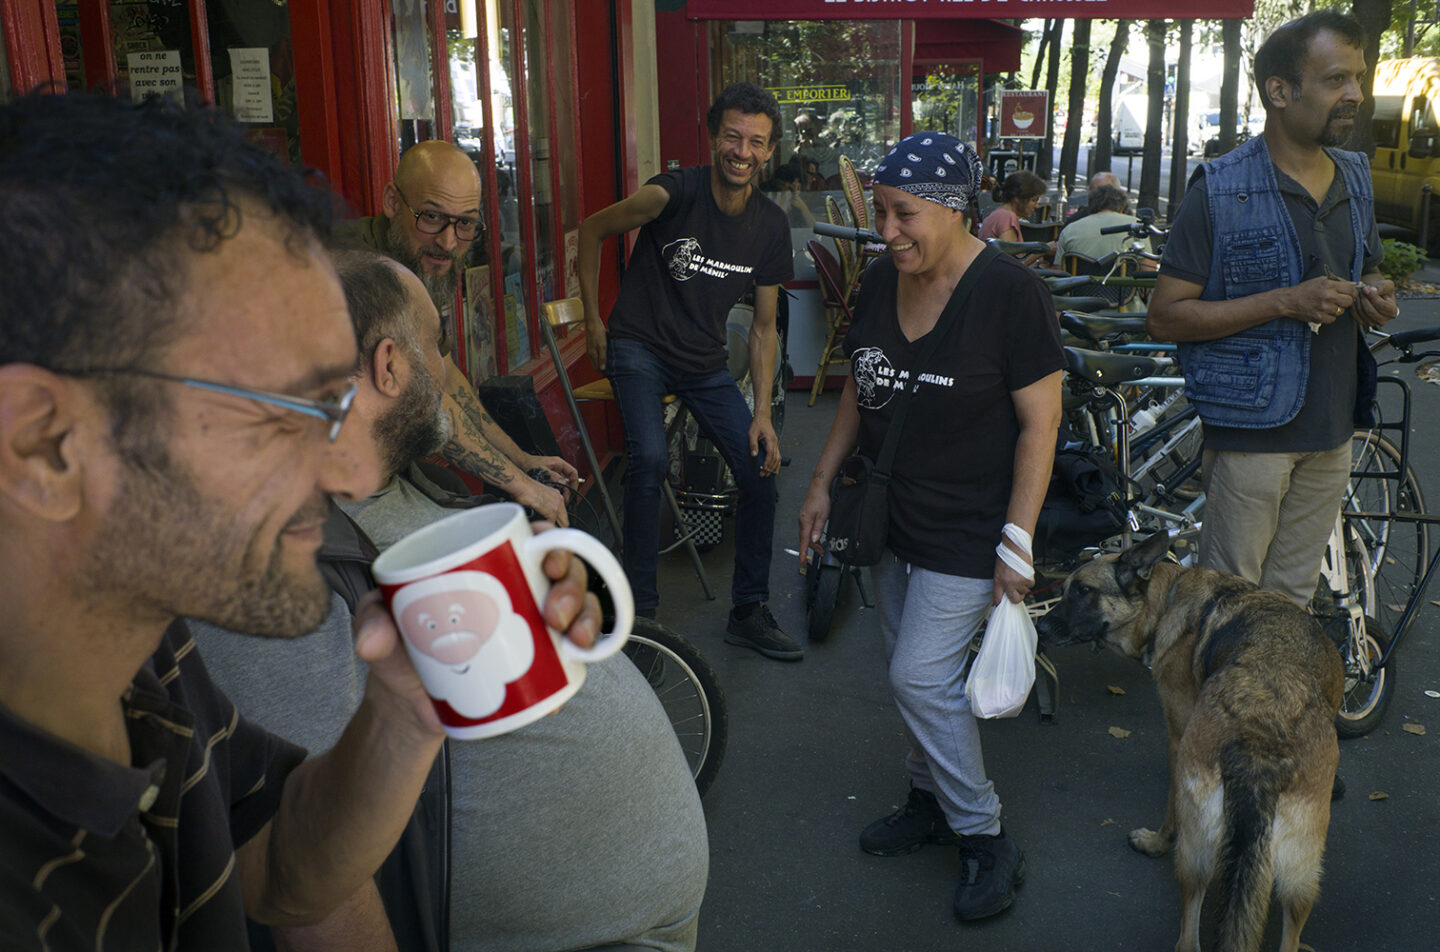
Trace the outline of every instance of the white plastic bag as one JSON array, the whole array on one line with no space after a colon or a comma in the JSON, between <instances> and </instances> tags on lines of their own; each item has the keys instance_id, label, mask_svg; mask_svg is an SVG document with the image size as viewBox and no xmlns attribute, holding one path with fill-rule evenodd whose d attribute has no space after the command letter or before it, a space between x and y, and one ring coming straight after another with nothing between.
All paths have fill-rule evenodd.
<instances>
[{"instance_id":1,"label":"white plastic bag","mask_svg":"<svg viewBox=\"0 0 1440 952\"><path fill-rule=\"evenodd\" d=\"M1024 606L1005 598L991 613L979 651L971 666L966 685L972 711L976 717L988 719L1016 716L1023 707L1035 680L1036 630Z\"/></svg>"}]
</instances>

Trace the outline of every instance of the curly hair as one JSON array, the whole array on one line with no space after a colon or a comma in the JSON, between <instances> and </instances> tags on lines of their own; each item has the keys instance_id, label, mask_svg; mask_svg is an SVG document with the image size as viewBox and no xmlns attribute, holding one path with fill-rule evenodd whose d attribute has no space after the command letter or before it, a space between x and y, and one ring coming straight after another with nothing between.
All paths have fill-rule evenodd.
<instances>
[{"instance_id":1,"label":"curly hair","mask_svg":"<svg viewBox=\"0 0 1440 952\"><path fill-rule=\"evenodd\" d=\"M240 231L247 210L268 210L285 230L287 244L294 252L329 234L335 200L328 191L308 183L304 174L285 168L270 152L251 142L216 110L151 97L137 104L104 94L35 91L0 108L0 365L21 362L79 374L95 367L146 367L184 331L184 317L176 307L188 281L187 260L215 250ZM126 456L126 435L138 420L149 420L166 409L155 390L116 376L99 381L111 413L112 432Z\"/></svg>"},{"instance_id":2,"label":"curly hair","mask_svg":"<svg viewBox=\"0 0 1440 952\"><path fill-rule=\"evenodd\" d=\"M725 111L734 109L746 115L764 115L770 118L772 125L769 141L772 145L782 137L781 116L779 106L773 95L755 84L743 82L733 84L724 89L708 109L706 119L708 131L712 137L718 136L721 122Z\"/></svg>"}]
</instances>

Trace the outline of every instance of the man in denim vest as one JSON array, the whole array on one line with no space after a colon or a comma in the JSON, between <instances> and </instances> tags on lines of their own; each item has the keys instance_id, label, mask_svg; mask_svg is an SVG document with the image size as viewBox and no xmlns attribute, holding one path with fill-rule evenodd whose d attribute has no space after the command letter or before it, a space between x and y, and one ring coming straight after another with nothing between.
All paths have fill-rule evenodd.
<instances>
[{"instance_id":1,"label":"man in denim vest","mask_svg":"<svg viewBox=\"0 0 1440 952\"><path fill-rule=\"evenodd\" d=\"M1264 133L1196 172L1172 226L1147 323L1153 337L1179 342L1188 396L1205 423L1204 482L1208 500L1200 548L1201 565L1237 574L1307 605L1317 585L1321 560L1348 479L1351 436L1359 414L1369 415L1376 370L1360 328L1381 326L1397 314L1394 285L1376 270L1383 254L1373 216L1373 195L1366 156L1336 148L1349 137L1362 96L1364 34L1353 18L1323 10L1279 26L1255 55L1254 75L1267 115Z\"/></svg>"}]
</instances>

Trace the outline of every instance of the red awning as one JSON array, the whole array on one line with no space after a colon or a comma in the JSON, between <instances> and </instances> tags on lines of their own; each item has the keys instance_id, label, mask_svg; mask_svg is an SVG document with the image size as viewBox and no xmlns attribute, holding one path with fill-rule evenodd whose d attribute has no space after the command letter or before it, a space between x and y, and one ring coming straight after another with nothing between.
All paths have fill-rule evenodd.
<instances>
[{"instance_id":1,"label":"red awning","mask_svg":"<svg viewBox=\"0 0 1440 952\"><path fill-rule=\"evenodd\" d=\"M1130 19L1247 18L1253 14L1253 0L686 0L686 17L699 20L798 20L865 19L992 18L1007 19L1044 18Z\"/></svg>"},{"instance_id":2,"label":"red awning","mask_svg":"<svg viewBox=\"0 0 1440 952\"><path fill-rule=\"evenodd\" d=\"M917 26L913 61L916 67L953 63L968 60L982 60L985 74L1019 71L1025 31L1011 25L983 19L968 20L930 20Z\"/></svg>"}]
</instances>

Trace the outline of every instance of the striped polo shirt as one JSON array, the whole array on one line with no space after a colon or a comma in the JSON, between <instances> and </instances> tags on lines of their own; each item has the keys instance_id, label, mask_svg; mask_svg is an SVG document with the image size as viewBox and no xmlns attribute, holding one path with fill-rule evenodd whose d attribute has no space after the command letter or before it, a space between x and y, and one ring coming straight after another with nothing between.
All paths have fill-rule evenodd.
<instances>
[{"instance_id":1,"label":"striped polo shirt","mask_svg":"<svg viewBox=\"0 0 1440 952\"><path fill-rule=\"evenodd\" d=\"M304 759L304 751L244 720L210 680L184 622L176 621L166 632L158 649L137 674L122 700L133 760L127 767L93 755L32 726L0 708L0 948L7 950L247 950L244 910L233 850L257 834L277 811L285 776Z\"/></svg>"}]
</instances>

